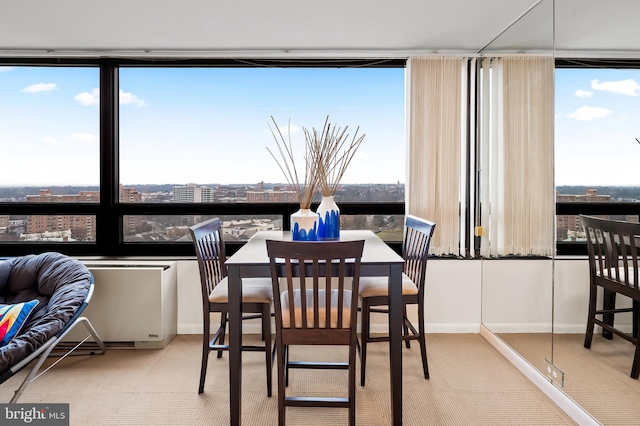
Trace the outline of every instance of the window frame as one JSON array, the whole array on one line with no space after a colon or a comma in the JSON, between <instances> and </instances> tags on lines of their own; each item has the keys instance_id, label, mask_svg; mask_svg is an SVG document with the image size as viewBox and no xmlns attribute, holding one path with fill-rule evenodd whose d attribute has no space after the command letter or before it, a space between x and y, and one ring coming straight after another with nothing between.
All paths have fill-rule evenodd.
<instances>
[{"instance_id":1,"label":"window frame","mask_svg":"<svg viewBox=\"0 0 640 426\"><path fill-rule=\"evenodd\" d=\"M289 230L291 213L299 207L296 203L249 203L219 204L181 203L119 203L119 69L125 67L240 67L274 66L285 67L341 67L406 68L406 60L396 58L371 60L359 59L311 59L307 60L239 59L132 59L32 58L9 59L0 57L0 66L31 66L98 67L100 90L99 118L100 126L100 203L26 203L0 202L0 209L6 215L91 215L96 217L96 243L66 243L0 242L0 256L7 257L49 251L56 251L74 256L194 256L192 243L169 242L159 243L124 242L123 219L126 215L257 215L266 214L283 216L283 229ZM378 214L405 215L405 202L349 203L340 203L341 214L346 215ZM233 254L243 243L228 243L227 254ZM401 242L388 242L397 251L401 251ZM318 208L316 203L311 208Z\"/></svg>"},{"instance_id":2,"label":"window frame","mask_svg":"<svg viewBox=\"0 0 640 426\"><path fill-rule=\"evenodd\" d=\"M640 215L640 202L622 202L600 203L576 202L556 202L556 216L563 215ZM640 69L640 60L628 59L595 59L591 58L585 59L570 59L556 58L555 63L555 68L608 68L631 69ZM556 241L556 255L587 255L587 249L586 242L568 242Z\"/></svg>"}]
</instances>

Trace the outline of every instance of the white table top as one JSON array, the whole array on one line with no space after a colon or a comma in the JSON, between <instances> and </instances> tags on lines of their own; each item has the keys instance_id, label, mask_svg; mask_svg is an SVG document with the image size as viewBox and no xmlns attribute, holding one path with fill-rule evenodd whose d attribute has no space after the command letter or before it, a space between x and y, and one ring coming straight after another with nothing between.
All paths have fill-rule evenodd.
<instances>
[{"instance_id":1,"label":"white table top","mask_svg":"<svg viewBox=\"0 0 640 426\"><path fill-rule=\"evenodd\" d=\"M365 240L363 255L361 260L362 264L385 264L404 263L404 259L400 256L375 234L369 230L342 230L340 233L340 241ZM250 265L265 265L269 263L269 260L266 249L266 239L291 241L291 233L287 231L259 231L248 242L226 261L227 266Z\"/></svg>"}]
</instances>

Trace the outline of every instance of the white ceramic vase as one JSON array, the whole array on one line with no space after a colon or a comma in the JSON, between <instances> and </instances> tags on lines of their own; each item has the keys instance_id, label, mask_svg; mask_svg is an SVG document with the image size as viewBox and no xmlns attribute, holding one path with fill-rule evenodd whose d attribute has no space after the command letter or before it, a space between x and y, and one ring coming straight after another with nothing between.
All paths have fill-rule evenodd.
<instances>
[{"instance_id":1,"label":"white ceramic vase","mask_svg":"<svg viewBox=\"0 0 640 426\"><path fill-rule=\"evenodd\" d=\"M318 215L310 209L302 209L302 208L291 215L291 224L292 240L297 241L314 241L318 240Z\"/></svg>"},{"instance_id":2,"label":"white ceramic vase","mask_svg":"<svg viewBox=\"0 0 640 426\"><path fill-rule=\"evenodd\" d=\"M337 240L340 236L340 212L339 208L335 202L334 196L323 196L317 212L319 218L318 229L318 240Z\"/></svg>"}]
</instances>

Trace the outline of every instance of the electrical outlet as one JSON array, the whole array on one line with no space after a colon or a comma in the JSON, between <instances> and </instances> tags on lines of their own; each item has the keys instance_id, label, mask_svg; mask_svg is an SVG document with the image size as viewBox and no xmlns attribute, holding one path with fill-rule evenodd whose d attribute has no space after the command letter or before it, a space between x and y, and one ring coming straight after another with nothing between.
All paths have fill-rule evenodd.
<instances>
[{"instance_id":1,"label":"electrical outlet","mask_svg":"<svg viewBox=\"0 0 640 426\"><path fill-rule=\"evenodd\" d=\"M564 387L564 372L550 361L545 358L545 372L548 378L550 378L554 383L558 384L562 387Z\"/></svg>"}]
</instances>

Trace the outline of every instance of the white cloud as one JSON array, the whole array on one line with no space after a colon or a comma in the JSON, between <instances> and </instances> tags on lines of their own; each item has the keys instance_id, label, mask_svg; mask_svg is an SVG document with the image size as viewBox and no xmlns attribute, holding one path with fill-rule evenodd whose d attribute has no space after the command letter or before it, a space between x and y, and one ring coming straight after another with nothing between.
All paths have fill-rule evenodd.
<instances>
[{"instance_id":1,"label":"white cloud","mask_svg":"<svg viewBox=\"0 0 640 426\"><path fill-rule=\"evenodd\" d=\"M98 136L87 133L76 133L72 135L71 136L71 140L75 142L84 143L98 143Z\"/></svg>"},{"instance_id":2,"label":"white cloud","mask_svg":"<svg viewBox=\"0 0 640 426\"><path fill-rule=\"evenodd\" d=\"M290 131L291 135L301 133L302 129L298 126L293 124L291 124L287 126L281 126L280 129L283 134L285 134Z\"/></svg>"},{"instance_id":3,"label":"white cloud","mask_svg":"<svg viewBox=\"0 0 640 426\"><path fill-rule=\"evenodd\" d=\"M74 97L75 100L82 105L87 106L99 105L99 89L97 88L89 92L83 92L79 94Z\"/></svg>"},{"instance_id":4,"label":"white cloud","mask_svg":"<svg viewBox=\"0 0 640 426\"><path fill-rule=\"evenodd\" d=\"M80 93L73 98L82 105L87 106L93 106L99 104L100 95L99 88L95 88L90 92L84 92ZM129 92L123 92L121 89L119 92L119 104L134 104L140 107L146 107L147 105L144 100L140 99L136 95Z\"/></svg>"},{"instance_id":5,"label":"white cloud","mask_svg":"<svg viewBox=\"0 0 640 426\"><path fill-rule=\"evenodd\" d=\"M8 66L0 66L0 72L8 72L14 69L14 67Z\"/></svg>"},{"instance_id":6,"label":"white cloud","mask_svg":"<svg viewBox=\"0 0 640 426\"><path fill-rule=\"evenodd\" d=\"M273 132L278 139L280 138L278 131L281 133L284 138L288 141L288 135L302 134L302 127L292 124L288 125L277 125L277 129L270 125L269 124L269 128L273 130ZM271 134L271 132L264 131L268 134Z\"/></svg>"},{"instance_id":7,"label":"white cloud","mask_svg":"<svg viewBox=\"0 0 640 426\"><path fill-rule=\"evenodd\" d=\"M23 89L23 92L30 93L35 93L51 91L55 89L56 89L57 85L54 83L36 83L38 84L34 84L30 85Z\"/></svg>"},{"instance_id":8,"label":"white cloud","mask_svg":"<svg viewBox=\"0 0 640 426\"><path fill-rule=\"evenodd\" d=\"M575 93L575 96L582 98L590 98L593 94L594 93L590 91L582 90L578 89Z\"/></svg>"},{"instance_id":9,"label":"white cloud","mask_svg":"<svg viewBox=\"0 0 640 426\"><path fill-rule=\"evenodd\" d=\"M147 105L145 101L141 99L140 99L134 94L129 92L125 92L121 90L119 92L119 103L122 104L134 104L139 107L146 107Z\"/></svg>"},{"instance_id":10,"label":"white cloud","mask_svg":"<svg viewBox=\"0 0 640 426\"><path fill-rule=\"evenodd\" d=\"M568 117L574 119L578 121L590 121L596 119L603 118L611 114L611 111L604 108L598 107L583 106L572 113L568 114Z\"/></svg>"},{"instance_id":11,"label":"white cloud","mask_svg":"<svg viewBox=\"0 0 640 426\"><path fill-rule=\"evenodd\" d=\"M56 138L48 136L45 136L43 139L43 143L47 145L53 145L58 143L58 141Z\"/></svg>"},{"instance_id":12,"label":"white cloud","mask_svg":"<svg viewBox=\"0 0 640 426\"><path fill-rule=\"evenodd\" d=\"M601 82L598 80L591 80L591 88L594 90L598 90L605 91L613 93L626 95L631 96L636 96L640 95L640 85L633 79L627 79L629 80L613 81L607 81Z\"/></svg>"}]
</instances>

